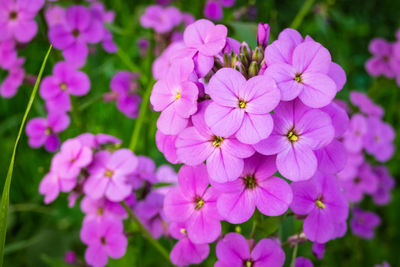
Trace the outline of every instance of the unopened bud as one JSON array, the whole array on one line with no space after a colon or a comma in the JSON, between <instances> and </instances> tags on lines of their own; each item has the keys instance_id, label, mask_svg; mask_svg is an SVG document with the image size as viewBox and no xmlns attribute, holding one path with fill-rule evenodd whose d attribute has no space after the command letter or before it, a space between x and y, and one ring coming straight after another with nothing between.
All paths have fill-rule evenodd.
<instances>
[{"instance_id":1,"label":"unopened bud","mask_svg":"<svg viewBox=\"0 0 400 267\"><path fill-rule=\"evenodd\" d=\"M242 54L247 57L248 60L251 60L251 58L250 54L251 50L247 43L246 42L242 42L241 46L240 47L240 54Z\"/></svg>"},{"instance_id":2,"label":"unopened bud","mask_svg":"<svg viewBox=\"0 0 400 267\"><path fill-rule=\"evenodd\" d=\"M249 78L256 76L257 76L259 69L258 63L256 61L252 61L250 64L249 68L248 69L248 74Z\"/></svg>"},{"instance_id":3,"label":"unopened bud","mask_svg":"<svg viewBox=\"0 0 400 267\"><path fill-rule=\"evenodd\" d=\"M249 65L249 61L247 57L242 53L239 54L239 59L242 63L244 66L248 66Z\"/></svg>"},{"instance_id":4,"label":"unopened bud","mask_svg":"<svg viewBox=\"0 0 400 267\"><path fill-rule=\"evenodd\" d=\"M238 55L234 54L233 56L232 54L231 61L231 66L234 67L239 60L239 59Z\"/></svg>"},{"instance_id":5,"label":"unopened bud","mask_svg":"<svg viewBox=\"0 0 400 267\"><path fill-rule=\"evenodd\" d=\"M264 48L263 48L259 46L258 45L254 51L253 50L252 60L255 61L260 64L263 59L264 59Z\"/></svg>"},{"instance_id":6,"label":"unopened bud","mask_svg":"<svg viewBox=\"0 0 400 267\"><path fill-rule=\"evenodd\" d=\"M266 47L268 44L269 36L270 32L270 28L268 24L260 23L259 23L257 31L257 45L259 46Z\"/></svg>"},{"instance_id":7,"label":"unopened bud","mask_svg":"<svg viewBox=\"0 0 400 267\"><path fill-rule=\"evenodd\" d=\"M247 77L247 71L243 64L239 61L237 61L233 67L236 70L242 73L243 75L243 76Z\"/></svg>"}]
</instances>

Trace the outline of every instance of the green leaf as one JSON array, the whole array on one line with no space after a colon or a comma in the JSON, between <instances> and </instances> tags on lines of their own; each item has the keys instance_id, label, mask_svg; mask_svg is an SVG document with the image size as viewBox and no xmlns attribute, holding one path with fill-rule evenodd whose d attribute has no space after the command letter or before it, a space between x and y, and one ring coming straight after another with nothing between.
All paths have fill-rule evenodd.
<instances>
[{"instance_id":1,"label":"green leaf","mask_svg":"<svg viewBox=\"0 0 400 267\"><path fill-rule=\"evenodd\" d=\"M281 223L281 221L280 217L276 216L272 217L269 217L261 222L260 221L259 228L260 234L263 236L268 236L276 232L278 229Z\"/></svg>"},{"instance_id":2,"label":"green leaf","mask_svg":"<svg viewBox=\"0 0 400 267\"><path fill-rule=\"evenodd\" d=\"M36 81L28 103L22 120L14 146L12 153L10 162L2 195L0 210L0 267L3 266L4 250L6 236L9 201L10 188L13 172L17 148L29 113L32 107L35 97L37 93L40 81L48 58L52 48L51 44L45 56L43 61Z\"/></svg>"}]
</instances>

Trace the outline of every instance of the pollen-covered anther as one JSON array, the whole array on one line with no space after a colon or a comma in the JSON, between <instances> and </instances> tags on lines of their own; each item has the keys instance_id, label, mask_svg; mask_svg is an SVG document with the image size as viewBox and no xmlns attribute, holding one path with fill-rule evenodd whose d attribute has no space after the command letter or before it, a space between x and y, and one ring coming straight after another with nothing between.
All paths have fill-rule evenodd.
<instances>
[{"instance_id":1,"label":"pollen-covered anther","mask_svg":"<svg viewBox=\"0 0 400 267\"><path fill-rule=\"evenodd\" d=\"M201 197L197 196L195 199L195 208L196 210L200 210L204 205L205 203L203 199Z\"/></svg>"},{"instance_id":2,"label":"pollen-covered anther","mask_svg":"<svg viewBox=\"0 0 400 267\"><path fill-rule=\"evenodd\" d=\"M104 213L104 209L102 208L98 208L96 212L98 216L99 215L103 215Z\"/></svg>"},{"instance_id":3,"label":"pollen-covered anther","mask_svg":"<svg viewBox=\"0 0 400 267\"><path fill-rule=\"evenodd\" d=\"M319 199L318 198L315 202L316 206L321 209L325 209L326 207L324 203Z\"/></svg>"},{"instance_id":4,"label":"pollen-covered anther","mask_svg":"<svg viewBox=\"0 0 400 267\"><path fill-rule=\"evenodd\" d=\"M105 177L111 178L113 176L114 172L111 170L106 170L105 175Z\"/></svg>"},{"instance_id":5,"label":"pollen-covered anther","mask_svg":"<svg viewBox=\"0 0 400 267\"><path fill-rule=\"evenodd\" d=\"M48 136L52 134L52 129L49 127L48 126L45 130L45 135Z\"/></svg>"},{"instance_id":6,"label":"pollen-covered anther","mask_svg":"<svg viewBox=\"0 0 400 267\"><path fill-rule=\"evenodd\" d=\"M175 99L177 100L181 98L181 90L178 90L176 94L175 95Z\"/></svg>"},{"instance_id":7,"label":"pollen-covered anther","mask_svg":"<svg viewBox=\"0 0 400 267\"><path fill-rule=\"evenodd\" d=\"M293 143L294 142L298 141L299 137L294 131L290 131L287 135L287 137L289 140L289 141Z\"/></svg>"},{"instance_id":8,"label":"pollen-covered anther","mask_svg":"<svg viewBox=\"0 0 400 267\"><path fill-rule=\"evenodd\" d=\"M299 83L303 83L303 81L302 74L300 73L296 73L294 79L295 81Z\"/></svg>"},{"instance_id":9,"label":"pollen-covered anther","mask_svg":"<svg viewBox=\"0 0 400 267\"><path fill-rule=\"evenodd\" d=\"M67 84L63 82L59 84L59 86L62 91L66 91L67 89Z\"/></svg>"},{"instance_id":10,"label":"pollen-covered anther","mask_svg":"<svg viewBox=\"0 0 400 267\"><path fill-rule=\"evenodd\" d=\"M257 182L254 176L252 175L248 175L250 176L246 176L242 178L246 188L249 189L253 189L257 186Z\"/></svg>"},{"instance_id":11,"label":"pollen-covered anther","mask_svg":"<svg viewBox=\"0 0 400 267\"><path fill-rule=\"evenodd\" d=\"M16 20L18 17L18 13L15 11L11 11L9 14L9 19L12 20Z\"/></svg>"},{"instance_id":12,"label":"pollen-covered anther","mask_svg":"<svg viewBox=\"0 0 400 267\"><path fill-rule=\"evenodd\" d=\"M224 139L223 137L218 136L214 136L212 140L212 145L215 147L220 147Z\"/></svg>"},{"instance_id":13,"label":"pollen-covered anther","mask_svg":"<svg viewBox=\"0 0 400 267\"><path fill-rule=\"evenodd\" d=\"M185 228L181 228L180 231L182 234L186 235L187 234L187 230Z\"/></svg>"},{"instance_id":14,"label":"pollen-covered anther","mask_svg":"<svg viewBox=\"0 0 400 267\"><path fill-rule=\"evenodd\" d=\"M253 261L251 260L246 260L244 264L245 267L252 267L253 265Z\"/></svg>"},{"instance_id":15,"label":"pollen-covered anther","mask_svg":"<svg viewBox=\"0 0 400 267\"><path fill-rule=\"evenodd\" d=\"M239 100L238 104L239 108L244 109L246 107L247 103L247 102L243 100Z\"/></svg>"}]
</instances>

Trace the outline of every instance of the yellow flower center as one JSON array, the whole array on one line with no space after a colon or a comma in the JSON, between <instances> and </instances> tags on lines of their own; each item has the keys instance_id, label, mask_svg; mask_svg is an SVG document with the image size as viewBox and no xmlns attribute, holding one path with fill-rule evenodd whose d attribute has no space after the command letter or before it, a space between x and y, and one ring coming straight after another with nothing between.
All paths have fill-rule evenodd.
<instances>
[{"instance_id":1,"label":"yellow flower center","mask_svg":"<svg viewBox=\"0 0 400 267\"><path fill-rule=\"evenodd\" d=\"M301 73L296 73L294 79L295 81L299 83L303 83L303 81Z\"/></svg>"},{"instance_id":2,"label":"yellow flower center","mask_svg":"<svg viewBox=\"0 0 400 267\"><path fill-rule=\"evenodd\" d=\"M212 140L212 143L214 147L220 147L224 139L223 137L215 136L214 136Z\"/></svg>"},{"instance_id":3,"label":"yellow flower center","mask_svg":"<svg viewBox=\"0 0 400 267\"><path fill-rule=\"evenodd\" d=\"M195 205L196 203L195 208L196 210L200 210L204 205L205 203L203 199L200 197L198 195L195 199Z\"/></svg>"},{"instance_id":4,"label":"yellow flower center","mask_svg":"<svg viewBox=\"0 0 400 267\"><path fill-rule=\"evenodd\" d=\"M250 176L246 176L242 178L246 188L249 189L253 189L257 186L257 182L254 176L252 175L248 175Z\"/></svg>"},{"instance_id":5,"label":"yellow flower center","mask_svg":"<svg viewBox=\"0 0 400 267\"><path fill-rule=\"evenodd\" d=\"M67 89L67 84L63 82L59 84L59 86L62 91L66 91Z\"/></svg>"},{"instance_id":6,"label":"yellow flower center","mask_svg":"<svg viewBox=\"0 0 400 267\"><path fill-rule=\"evenodd\" d=\"M246 107L247 103L247 102L243 100L239 100L238 104L239 108L244 109Z\"/></svg>"},{"instance_id":7,"label":"yellow flower center","mask_svg":"<svg viewBox=\"0 0 400 267\"><path fill-rule=\"evenodd\" d=\"M97 215L103 215L104 213L104 209L102 208L98 208L97 211Z\"/></svg>"},{"instance_id":8,"label":"yellow flower center","mask_svg":"<svg viewBox=\"0 0 400 267\"><path fill-rule=\"evenodd\" d=\"M315 202L316 206L321 209L325 209L326 207L324 203L322 201L322 197L320 196Z\"/></svg>"},{"instance_id":9,"label":"yellow flower center","mask_svg":"<svg viewBox=\"0 0 400 267\"><path fill-rule=\"evenodd\" d=\"M293 143L294 142L298 141L299 138L297 134L292 130L293 131L290 131L287 135L287 139L288 137L289 141Z\"/></svg>"},{"instance_id":10,"label":"yellow flower center","mask_svg":"<svg viewBox=\"0 0 400 267\"><path fill-rule=\"evenodd\" d=\"M181 97L181 90L178 90L175 96L176 100L180 99Z\"/></svg>"},{"instance_id":11,"label":"yellow flower center","mask_svg":"<svg viewBox=\"0 0 400 267\"><path fill-rule=\"evenodd\" d=\"M187 234L187 230L183 228L181 228L180 231L182 234Z\"/></svg>"},{"instance_id":12,"label":"yellow flower center","mask_svg":"<svg viewBox=\"0 0 400 267\"><path fill-rule=\"evenodd\" d=\"M112 178L112 177L114 173L112 170L106 170L105 175L106 177L111 178Z\"/></svg>"},{"instance_id":13,"label":"yellow flower center","mask_svg":"<svg viewBox=\"0 0 400 267\"><path fill-rule=\"evenodd\" d=\"M244 264L245 267L252 267L253 265L253 261L251 260L246 260Z\"/></svg>"},{"instance_id":14,"label":"yellow flower center","mask_svg":"<svg viewBox=\"0 0 400 267\"><path fill-rule=\"evenodd\" d=\"M50 135L52 134L52 129L48 127L45 129L45 135L49 136Z\"/></svg>"}]
</instances>

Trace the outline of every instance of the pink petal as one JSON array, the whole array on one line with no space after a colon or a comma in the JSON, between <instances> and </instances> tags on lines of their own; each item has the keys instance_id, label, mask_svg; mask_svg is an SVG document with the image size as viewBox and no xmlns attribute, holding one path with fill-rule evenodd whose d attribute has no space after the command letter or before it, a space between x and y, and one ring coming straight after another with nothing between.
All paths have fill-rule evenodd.
<instances>
[{"instance_id":1,"label":"pink petal","mask_svg":"<svg viewBox=\"0 0 400 267\"><path fill-rule=\"evenodd\" d=\"M203 196L209 184L208 175L206 167L204 164L200 164L200 165L192 167L186 166L182 166L178 174L178 182L181 189L185 194L187 196L194 199L197 196Z\"/></svg>"},{"instance_id":2,"label":"pink petal","mask_svg":"<svg viewBox=\"0 0 400 267\"><path fill-rule=\"evenodd\" d=\"M200 164L206 160L213 151L214 149L210 141L206 139L199 133L195 127L188 127L180 133L176 142L177 155L180 161L192 166Z\"/></svg>"},{"instance_id":3,"label":"pink petal","mask_svg":"<svg viewBox=\"0 0 400 267\"><path fill-rule=\"evenodd\" d=\"M300 94L304 87L304 85L294 80L296 76L296 72L294 68L290 65L286 64L273 64L267 68L264 75L268 76L275 80L277 86L280 91L281 100L286 101L292 100Z\"/></svg>"},{"instance_id":4,"label":"pink petal","mask_svg":"<svg viewBox=\"0 0 400 267\"><path fill-rule=\"evenodd\" d=\"M207 124L211 129L211 130L215 135L224 137L228 137L234 134L239 128L242 122L244 114L244 110L237 108L232 108L221 106L214 102L212 102L207 108L205 114L205 119Z\"/></svg>"},{"instance_id":5,"label":"pink petal","mask_svg":"<svg viewBox=\"0 0 400 267\"><path fill-rule=\"evenodd\" d=\"M216 248L217 259L227 266L243 266L243 261L250 258L250 251L249 246L246 239L241 235L237 233L227 233L223 239L219 241Z\"/></svg>"},{"instance_id":6,"label":"pink petal","mask_svg":"<svg viewBox=\"0 0 400 267\"><path fill-rule=\"evenodd\" d=\"M106 252L103 246L99 243L100 244L91 245L86 249L85 254L85 261L89 264L93 266L98 267L104 266L107 264L108 260Z\"/></svg>"},{"instance_id":7,"label":"pink petal","mask_svg":"<svg viewBox=\"0 0 400 267\"><path fill-rule=\"evenodd\" d=\"M222 149L215 149L211 156L207 160L207 169L211 179L217 182L221 182L233 181L239 177L243 169L243 164L244 166L243 160L238 158L234 156L229 153L225 153L220 150Z\"/></svg>"},{"instance_id":8,"label":"pink petal","mask_svg":"<svg viewBox=\"0 0 400 267\"><path fill-rule=\"evenodd\" d=\"M217 205L218 211L223 218L229 222L235 224L240 224L250 219L254 212L255 208L255 204L253 192L250 190L246 190L243 184L243 188L241 192L233 193L226 193L221 195L218 199ZM242 184L244 182L240 181Z\"/></svg>"},{"instance_id":9,"label":"pink petal","mask_svg":"<svg viewBox=\"0 0 400 267\"><path fill-rule=\"evenodd\" d=\"M106 237L107 245L106 249L108 256L115 259L120 258L126 253L127 243L128 245L127 239L122 233L120 234L115 234Z\"/></svg>"},{"instance_id":10,"label":"pink petal","mask_svg":"<svg viewBox=\"0 0 400 267\"><path fill-rule=\"evenodd\" d=\"M177 113L173 106L170 106L162 112L161 113L159 118L157 122L157 126L159 130L165 134L170 135L176 135L186 127L188 123L188 119L184 118L177 114Z\"/></svg>"},{"instance_id":11,"label":"pink petal","mask_svg":"<svg viewBox=\"0 0 400 267\"><path fill-rule=\"evenodd\" d=\"M172 221L185 221L191 216L195 209L195 205L194 201L188 200L183 194L180 188L172 188L168 193L165 198L164 203L164 211L167 218Z\"/></svg>"},{"instance_id":12,"label":"pink petal","mask_svg":"<svg viewBox=\"0 0 400 267\"><path fill-rule=\"evenodd\" d=\"M304 88L300 94L299 97L304 104L310 107L315 108L319 108L323 107L327 105L332 101L336 94L337 90L336 85L332 79L328 76L324 74L316 73L307 73L302 74L303 81L304 85Z\"/></svg>"},{"instance_id":13,"label":"pink petal","mask_svg":"<svg viewBox=\"0 0 400 267\"><path fill-rule=\"evenodd\" d=\"M268 113L274 109L278 105L280 101L280 92L276 85L275 81L267 75L262 76L258 76L254 77L247 81L245 86L239 94L244 100L248 101L245 108L246 112L254 114L263 114Z\"/></svg>"},{"instance_id":14,"label":"pink petal","mask_svg":"<svg viewBox=\"0 0 400 267\"><path fill-rule=\"evenodd\" d=\"M254 261L254 267L258 267L269 266L274 267L283 266L285 259L285 254L278 241L271 239L262 239L256 245L251 253L251 257Z\"/></svg>"},{"instance_id":15,"label":"pink petal","mask_svg":"<svg viewBox=\"0 0 400 267\"><path fill-rule=\"evenodd\" d=\"M266 138L271 134L273 127L273 122L272 118L270 114L259 114L261 115L253 114L245 114L242 124L238 130L235 135L236 138L243 143L248 144L255 144Z\"/></svg>"},{"instance_id":16,"label":"pink petal","mask_svg":"<svg viewBox=\"0 0 400 267\"><path fill-rule=\"evenodd\" d=\"M298 45L293 52L293 65L297 72L305 74L305 72L313 72L324 73L324 74L328 73L331 61L331 57L329 51L320 44L316 42L312 41L308 41Z\"/></svg>"},{"instance_id":17,"label":"pink petal","mask_svg":"<svg viewBox=\"0 0 400 267\"><path fill-rule=\"evenodd\" d=\"M325 243L331 239L332 239L334 232L334 226L333 219L329 213L324 209L315 208L307 217L304 221L303 227L306 237L312 241L320 243Z\"/></svg>"},{"instance_id":18,"label":"pink petal","mask_svg":"<svg viewBox=\"0 0 400 267\"><path fill-rule=\"evenodd\" d=\"M306 181L299 182L295 182L291 184L291 186L293 193L293 200L290 206L294 213L301 215L305 215L310 213L315 207L315 200L318 199L319 193L316 186L314 182Z\"/></svg>"}]
</instances>

